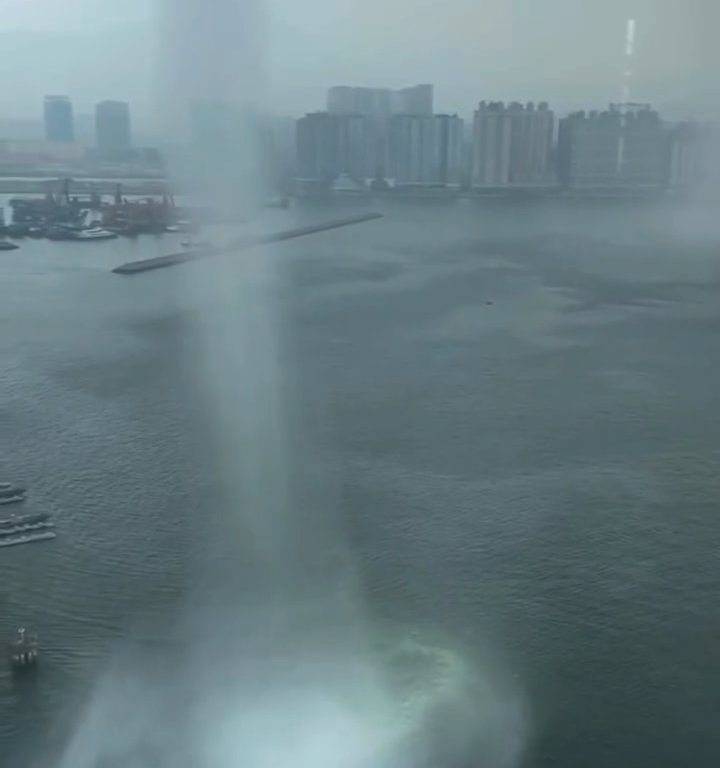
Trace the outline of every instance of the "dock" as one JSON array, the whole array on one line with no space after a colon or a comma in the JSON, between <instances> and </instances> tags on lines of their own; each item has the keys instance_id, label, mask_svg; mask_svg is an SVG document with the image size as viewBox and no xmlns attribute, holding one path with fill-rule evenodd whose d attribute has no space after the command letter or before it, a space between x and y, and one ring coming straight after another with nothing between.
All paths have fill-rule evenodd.
<instances>
[{"instance_id":1,"label":"dock","mask_svg":"<svg viewBox=\"0 0 720 768\"><path fill-rule=\"evenodd\" d=\"M198 248L145 260L126 263L113 269L113 273L127 276L164 268L208 258L219 254L237 250L244 250L271 243L284 241L344 227L363 223L382 218L384 214L376 213L369 213L361 215L273 233L240 238L222 246Z\"/></svg>"}]
</instances>

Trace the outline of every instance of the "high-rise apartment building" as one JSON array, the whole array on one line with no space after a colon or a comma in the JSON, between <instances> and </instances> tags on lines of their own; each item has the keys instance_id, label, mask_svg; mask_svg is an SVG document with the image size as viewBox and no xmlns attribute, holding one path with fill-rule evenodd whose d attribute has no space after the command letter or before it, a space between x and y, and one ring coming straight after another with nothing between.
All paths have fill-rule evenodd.
<instances>
[{"instance_id":1,"label":"high-rise apartment building","mask_svg":"<svg viewBox=\"0 0 720 768\"><path fill-rule=\"evenodd\" d=\"M669 133L659 114L647 106L639 109L624 112L622 123L623 131L618 170L620 184L625 186L644 187L658 187L664 184L667 178L667 162L669 147Z\"/></svg>"},{"instance_id":2,"label":"high-rise apartment building","mask_svg":"<svg viewBox=\"0 0 720 768\"><path fill-rule=\"evenodd\" d=\"M296 122L296 150L297 176L302 179L311 180L331 180L337 177L339 170L339 159L338 136L336 124L336 117L325 112L309 113Z\"/></svg>"},{"instance_id":3,"label":"high-rise apartment building","mask_svg":"<svg viewBox=\"0 0 720 768\"><path fill-rule=\"evenodd\" d=\"M677 189L687 188L696 185L702 177L703 156L702 147L702 136L700 128L697 124L686 122L678 125L671 131L669 140L670 144L668 158L668 186Z\"/></svg>"},{"instance_id":4,"label":"high-rise apartment building","mask_svg":"<svg viewBox=\"0 0 720 768\"><path fill-rule=\"evenodd\" d=\"M57 96L49 95L44 98L44 114L45 136L47 141L54 142L72 143L75 139L73 108L71 100L66 96Z\"/></svg>"},{"instance_id":5,"label":"high-rise apartment building","mask_svg":"<svg viewBox=\"0 0 720 768\"><path fill-rule=\"evenodd\" d=\"M473 167L472 180L473 186L482 187L507 186L510 182L510 165L512 130L511 118L502 102L481 102L474 116L473 135Z\"/></svg>"},{"instance_id":6,"label":"high-rise apartment building","mask_svg":"<svg viewBox=\"0 0 720 768\"><path fill-rule=\"evenodd\" d=\"M340 172L348 175L357 180L363 180L371 176L374 172L374 153L367 118L363 115L344 115L338 116Z\"/></svg>"},{"instance_id":7,"label":"high-rise apartment building","mask_svg":"<svg viewBox=\"0 0 720 768\"><path fill-rule=\"evenodd\" d=\"M511 117L511 131L510 184L531 185L547 183L552 174L551 161L554 132L554 114L549 108L547 102L540 102L537 107L531 102L524 106L516 102L509 105L508 110Z\"/></svg>"},{"instance_id":8,"label":"high-rise apartment building","mask_svg":"<svg viewBox=\"0 0 720 768\"><path fill-rule=\"evenodd\" d=\"M488 102L482 101L475 113L473 132L473 165L472 182L475 187L494 187L515 185L524 186L544 184L550 182L553 134L554 130L554 114L544 101L536 107L532 102L524 106L516 101L506 106L503 102Z\"/></svg>"},{"instance_id":9,"label":"high-rise apartment building","mask_svg":"<svg viewBox=\"0 0 720 768\"><path fill-rule=\"evenodd\" d=\"M95 112L96 146L101 157L119 159L127 155L131 150L131 132L130 109L126 102L114 101L104 101L96 105Z\"/></svg>"},{"instance_id":10,"label":"high-rise apartment building","mask_svg":"<svg viewBox=\"0 0 720 768\"><path fill-rule=\"evenodd\" d=\"M390 162L389 175L401 184L427 184L435 181L435 121L433 115L397 115L390 120Z\"/></svg>"},{"instance_id":11,"label":"high-rise apartment building","mask_svg":"<svg viewBox=\"0 0 720 768\"><path fill-rule=\"evenodd\" d=\"M606 187L615 186L618 182L618 164L622 134L622 118L619 112L599 112L593 111L587 114L580 111L560 120L558 140L558 178L563 185L577 187Z\"/></svg>"},{"instance_id":12,"label":"high-rise apartment building","mask_svg":"<svg viewBox=\"0 0 720 768\"><path fill-rule=\"evenodd\" d=\"M720 188L720 127L717 123L701 124L694 122L683 122L671 127L669 134L668 165L668 186L674 189L687 189L710 186L714 190Z\"/></svg>"},{"instance_id":13,"label":"high-rise apartment building","mask_svg":"<svg viewBox=\"0 0 720 768\"><path fill-rule=\"evenodd\" d=\"M388 175L399 184L433 184L456 185L460 184L463 131L463 121L456 115L410 115L396 115L390 121L390 159Z\"/></svg>"},{"instance_id":14,"label":"high-rise apartment building","mask_svg":"<svg viewBox=\"0 0 720 768\"><path fill-rule=\"evenodd\" d=\"M402 113L411 114L431 115L433 112L434 89L432 84L421 84L394 91L392 94L392 105L394 114L398 114Z\"/></svg>"},{"instance_id":15,"label":"high-rise apartment building","mask_svg":"<svg viewBox=\"0 0 720 768\"><path fill-rule=\"evenodd\" d=\"M363 180L373 173L373 162L372 143L367 118L363 115L343 115L319 112L309 114L297 121L296 131L297 145L297 174L301 179L332 181L342 174L346 174L357 180Z\"/></svg>"},{"instance_id":16,"label":"high-rise apartment building","mask_svg":"<svg viewBox=\"0 0 720 768\"><path fill-rule=\"evenodd\" d=\"M575 187L656 187L665 183L668 172L669 134L659 115L647 105L613 105L605 112L575 113L561 120L558 141L558 177L563 185Z\"/></svg>"},{"instance_id":17,"label":"high-rise apartment building","mask_svg":"<svg viewBox=\"0 0 720 768\"><path fill-rule=\"evenodd\" d=\"M453 186L460 185L462 179L463 163L464 121L456 115L440 114L434 116L435 130L435 174L437 183Z\"/></svg>"},{"instance_id":18,"label":"high-rise apartment building","mask_svg":"<svg viewBox=\"0 0 720 768\"><path fill-rule=\"evenodd\" d=\"M423 84L397 90L361 87L337 86L329 89L327 99L328 113L340 115L361 115L366 118L370 137L373 166L372 175L383 175L388 173L390 162L390 121L393 116L402 114L431 116L433 112L433 85Z\"/></svg>"}]
</instances>

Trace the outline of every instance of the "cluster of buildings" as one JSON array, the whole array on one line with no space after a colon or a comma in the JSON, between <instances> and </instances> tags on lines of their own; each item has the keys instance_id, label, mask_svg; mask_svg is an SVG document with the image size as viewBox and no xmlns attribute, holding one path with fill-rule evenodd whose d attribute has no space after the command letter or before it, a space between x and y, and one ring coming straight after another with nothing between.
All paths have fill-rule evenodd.
<instances>
[{"instance_id":1,"label":"cluster of buildings","mask_svg":"<svg viewBox=\"0 0 720 768\"><path fill-rule=\"evenodd\" d=\"M698 182L708 165L709 129L690 123L670 124L647 104L612 104L606 111L577 112L558 120L547 102L527 103L480 102L469 126L456 114L434 114L432 85L420 85L396 91L386 89L335 87L328 91L326 111L307 114L296 123L296 185L300 190L326 187L387 188L439 187L484 190L549 190L558 188L585 189L646 190L689 187Z\"/></svg>"},{"instance_id":2,"label":"cluster of buildings","mask_svg":"<svg viewBox=\"0 0 720 768\"><path fill-rule=\"evenodd\" d=\"M109 159L122 159L128 157L132 149L130 110L128 103L119 101L102 101L95 106L95 145L98 153L101 157ZM45 139L49 143L71 144L75 142L75 122L72 102L68 96L46 96L44 102L44 117Z\"/></svg>"},{"instance_id":3,"label":"cluster of buildings","mask_svg":"<svg viewBox=\"0 0 720 768\"><path fill-rule=\"evenodd\" d=\"M642 191L690 188L707 181L720 182L720 130L693 123L668 123L648 104L612 104L605 110L573 113L558 120L548 103L481 101L468 122L456 114L435 113L433 85L423 84L397 90L341 86L329 88L325 110L308 114L298 120L262 116L222 101L196 101L189 105L189 144L166 145L174 166L181 183L192 187L205 177L232 187L263 186L263 194L286 194L292 187L298 194L334 190L350 192L377 190L436 192L463 190L479 192L579 190ZM45 96L43 108L44 139L0 139L0 173L19 175L27 171L69 175L163 175L163 161L158 150L134 148L129 104L121 101L101 101L91 115L76 115L68 96Z\"/></svg>"},{"instance_id":4,"label":"cluster of buildings","mask_svg":"<svg viewBox=\"0 0 720 768\"><path fill-rule=\"evenodd\" d=\"M78 122L71 99L63 95L49 95L44 98L43 109L44 139L0 139L0 169L6 171L16 169L20 172L27 169L54 171L64 169L79 169L85 164L96 165L128 165L132 164L158 167L162 162L156 150L134 149L132 139L130 107L126 102L109 100L100 102L95 106L92 130L93 137L88 141L86 136L79 137ZM82 115L84 128L88 116Z\"/></svg>"},{"instance_id":5,"label":"cluster of buildings","mask_svg":"<svg viewBox=\"0 0 720 768\"><path fill-rule=\"evenodd\" d=\"M297 178L311 182L332 181L342 176L355 180L374 179L380 181L391 178L400 184L460 184L465 123L457 115L435 114L433 110L433 85L419 85L396 91L386 89L335 87L328 90L327 111L308 114L297 122L296 145Z\"/></svg>"}]
</instances>

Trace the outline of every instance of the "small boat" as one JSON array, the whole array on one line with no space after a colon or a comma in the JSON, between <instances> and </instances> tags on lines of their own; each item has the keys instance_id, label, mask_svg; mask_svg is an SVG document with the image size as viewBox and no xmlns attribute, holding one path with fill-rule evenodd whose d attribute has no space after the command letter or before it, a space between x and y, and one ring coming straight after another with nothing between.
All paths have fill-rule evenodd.
<instances>
[{"instance_id":1,"label":"small boat","mask_svg":"<svg viewBox=\"0 0 720 768\"><path fill-rule=\"evenodd\" d=\"M8 547L37 542L55 539L57 537L55 532L48 530L44 531L38 532L33 532L5 538L0 538L0 548Z\"/></svg>"},{"instance_id":2,"label":"small boat","mask_svg":"<svg viewBox=\"0 0 720 768\"><path fill-rule=\"evenodd\" d=\"M0 251L9 251L18 249L20 247L16 244L5 240L0 240Z\"/></svg>"},{"instance_id":3,"label":"small boat","mask_svg":"<svg viewBox=\"0 0 720 768\"><path fill-rule=\"evenodd\" d=\"M114 232L98 227L95 227L87 229L81 230L73 234L72 239L76 241L91 241L115 239L119 236Z\"/></svg>"},{"instance_id":4,"label":"small boat","mask_svg":"<svg viewBox=\"0 0 720 768\"><path fill-rule=\"evenodd\" d=\"M14 669L25 669L33 667L37 664L39 655L39 649L36 635L30 635L25 628L18 628L15 640L11 643L10 650L10 662Z\"/></svg>"}]
</instances>

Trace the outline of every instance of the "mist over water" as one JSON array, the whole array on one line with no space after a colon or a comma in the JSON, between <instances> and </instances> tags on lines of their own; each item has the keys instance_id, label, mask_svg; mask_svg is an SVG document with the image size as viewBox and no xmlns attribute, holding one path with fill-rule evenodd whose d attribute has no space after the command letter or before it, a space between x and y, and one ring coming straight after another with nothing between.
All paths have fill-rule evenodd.
<instances>
[{"instance_id":1,"label":"mist over water","mask_svg":"<svg viewBox=\"0 0 720 768\"><path fill-rule=\"evenodd\" d=\"M181 664L171 669L135 668L119 660L98 683L86 716L68 750L61 768L94 768L99 765L146 766L341 768L412 768L427 764L461 765L479 747L489 768L515 765L522 746L523 719L517 696L497 670L491 675L472 670L455 651L420 642L409 627L390 632L375 625L361 595L360 568L344 535L339 497L316 454L293 398L292 354L282 339L282 273L271 249L264 249L185 268L176 279L190 305L200 308L187 325L188 352L201 396L221 480L222 508L207 517L209 557L194 561L193 589L178 625L184 650ZM162 55L163 109L176 120L200 100L244 111L257 108L262 75L262 8L260 3L236 0L175 0L158 3L159 49ZM175 172L194 175L206 206L225 207L231 189L235 214L252 216L254 192L263 184L251 133L239 131L231 144L195 148Z\"/></svg>"}]
</instances>

